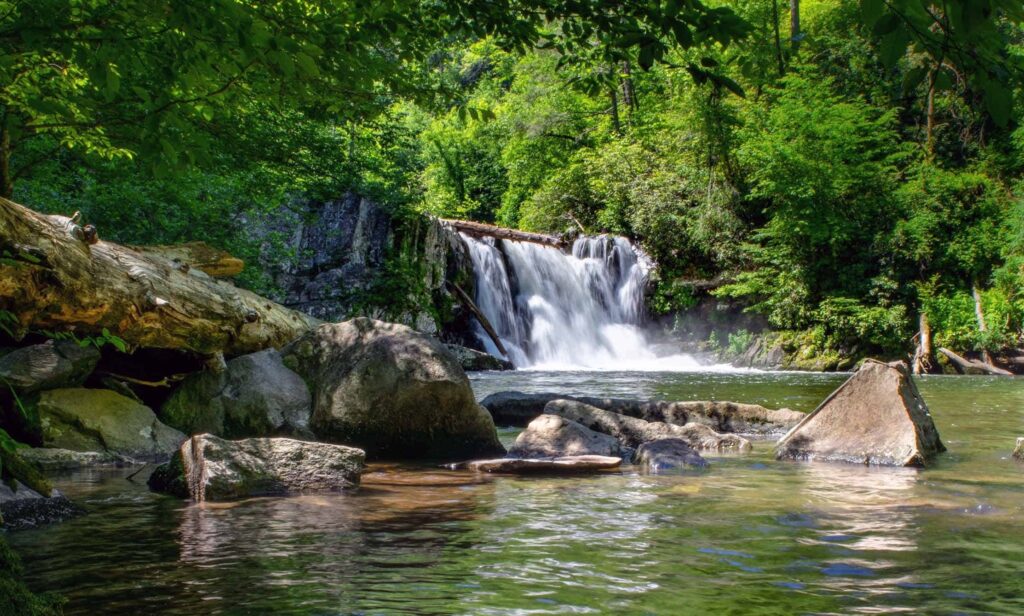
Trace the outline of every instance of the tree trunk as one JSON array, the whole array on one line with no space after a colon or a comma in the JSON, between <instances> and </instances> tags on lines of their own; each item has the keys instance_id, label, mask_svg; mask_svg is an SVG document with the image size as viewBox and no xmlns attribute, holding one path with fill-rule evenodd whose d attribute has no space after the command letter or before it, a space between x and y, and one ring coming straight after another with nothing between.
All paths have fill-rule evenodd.
<instances>
[{"instance_id":1,"label":"tree trunk","mask_svg":"<svg viewBox=\"0 0 1024 616\"><path fill-rule=\"evenodd\" d=\"M800 25L799 0L790 0L790 34L793 53L797 53L800 43Z\"/></svg>"},{"instance_id":2,"label":"tree trunk","mask_svg":"<svg viewBox=\"0 0 1024 616\"><path fill-rule=\"evenodd\" d=\"M496 331L486 316L464 290L455 283L451 282L447 284L454 292L463 305L475 316L482 327L495 345L497 349L506 359L510 359L509 355Z\"/></svg>"},{"instance_id":3,"label":"tree trunk","mask_svg":"<svg viewBox=\"0 0 1024 616\"><path fill-rule=\"evenodd\" d=\"M622 85L623 99L631 114L635 113L638 109L638 102L631 74L631 63L627 60L623 62L622 68L623 74Z\"/></svg>"},{"instance_id":4,"label":"tree trunk","mask_svg":"<svg viewBox=\"0 0 1024 616\"><path fill-rule=\"evenodd\" d=\"M101 240L91 245L82 239L81 229L66 217L42 215L5 199L0 199L0 309L13 314L19 325L18 336L34 329L72 331L81 335L100 335L105 328L134 347L186 350L203 355L225 354L231 356L283 345L318 324L317 320L225 282L214 280L197 269L182 267L163 257Z\"/></svg>"},{"instance_id":5,"label":"tree trunk","mask_svg":"<svg viewBox=\"0 0 1024 616\"><path fill-rule=\"evenodd\" d=\"M938 351L945 356L952 362L959 372L965 373L971 370L987 374L1003 376L1013 376L1013 373L1009 371L990 364L972 360L963 357L955 353L948 349L940 347Z\"/></svg>"},{"instance_id":6,"label":"tree trunk","mask_svg":"<svg viewBox=\"0 0 1024 616\"><path fill-rule=\"evenodd\" d=\"M981 294L976 284L972 284L972 293L974 301L976 318L978 326L980 332L984 333L987 332L987 326L984 317ZM990 353L985 349L982 350L982 355L984 362L990 365L994 365Z\"/></svg>"},{"instance_id":7,"label":"tree trunk","mask_svg":"<svg viewBox=\"0 0 1024 616\"><path fill-rule=\"evenodd\" d=\"M779 20L778 0L772 0L772 16L775 48L777 59L779 76L784 75L785 71L784 56L781 43L780 27Z\"/></svg>"},{"instance_id":8,"label":"tree trunk","mask_svg":"<svg viewBox=\"0 0 1024 616\"><path fill-rule=\"evenodd\" d=\"M934 142L935 108L934 99L937 74L939 69L935 68L929 72L927 99L926 114L926 154L929 161L934 157Z\"/></svg>"},{"instance_id":9,"label":"tree trunk","mask_svg":"<svg viewBox=\"0 0 1024 616\"><path fill-rule=\"evenodd\" d=\"M919 340L917 349L914 358L913 372L916 374L924 374L930 372L934 362L931 338L931 330L927 315L923 310L919 316Z\"/></svg>"},{"instance_id":10,"label":"tree trunk","mask_svg":"<svg viewBox=\"0 0 1024 616\"><path fill-rule=\"evenodd\" d=\"M611 105L610 108L610 113L614 130L616 134L622 134L619 111L618 108L618 97L615 88L611 88L609 92Z\"/></svg>"},{"instance_id":11,"label":"tree trunk","mask_svg":"<svg viewBox=\"0 0 1024 616\"><path fill-rule=\"evenodd\" d=\"M187 270L193 268L215 278L224 278L236 276L242 272L244 267L243 261L226 252L208 245L204 242L197 241L173 245L149 246L126 246L134 250L169 261L171 265Z\"/></svg>"},{"instance_id":12,"label":"tree trunk","mask_svg":"<svg viewBox=\"0 0 1024 616\"><path fill-rule=\"evenodd\" d=\"M13 194L13 178L10 167L10 156L11 152L10 143L10 137L7 118L7 110L5 109L0 120L0 197L5 198L11 198Z\"/></svg>"}]
</instances>

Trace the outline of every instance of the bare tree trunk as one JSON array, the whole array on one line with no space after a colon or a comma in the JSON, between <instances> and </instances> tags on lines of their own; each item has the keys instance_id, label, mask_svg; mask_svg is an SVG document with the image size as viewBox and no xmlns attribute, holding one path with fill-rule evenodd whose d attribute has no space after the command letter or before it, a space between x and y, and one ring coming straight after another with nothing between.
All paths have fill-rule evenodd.
<instances>
[{"instance_id":1,"label":"bare tree trunk","mask_svg":"<svg viewBox=\"0 0 1024 616\"><path fill-rule=\"evenodd\" d=\"M622 134L618 103L618 98L615 87L609 90L611 106L610 109L610 113L612 120L613 128L616 134Z\"/></svg>"},{"instance_id":2,"label":"bare tree trunk","mask_svg":"<svg viewBox=\"0 0 1024 616\"><path fill-rule=\"evenodd\" d=\"M927 97L926 128L926 153L929 160L933 159L934 153L934 137L935 115L935 107L934 98L938 68L935 68L930 71L929 76Z\"/></svg>"},{"instance_id":3,"label":"bare tree trunk","mask_svg":"<svg viewBox=\"0 0 1024 616\"><path fill-rule=\"evenodd\" d=\"M631 114L638 110L638 102L631 74L631 63L627 60L623 62L622 68L623 74L622 85L623 99Z\"/></svg>"},{"instance_id":4,"label":"bare tree trunk","mask_svg":"<svg viewBox=\"0 0 1024 616\"><path fill-rule=\"evenodd\" d=\"M919 316L919 340L917 349L915 352L913 370L914 374L924 374L930 372L933 365L934 366L930 324L926 313L922 311Z\"/></svg>"},{"instance_id":5,"label":"bare tree trunk","mask_svg":"<svg viewBox=\"0 0 1024 616\"><path fill-rule=\"evenodd\" d=\"M10 168L10 156L11 152L10 143L10 134L8 126L7 110L5 109L0 120L0 197L10 199L13 195L13 177Z\"/></svg>"},{"instance_id":6,"label":"bare tree trunk","mask_svg":"<svg viewBox=\"0 0 1024 616\"><path fill-rule=\"evenodd\" d=\"M779 19L778 0L772 0L772 17L774 36L775 48L778 65L778 71L780 76L784 75L785 70L784 57L781 42L780 28Z\"/></svg>"},{"instance_id":7,"label":"bare tree trunk","mask_svg":"<svg viewBox=\"0 0 1024 616\"><path fill-rule=\"evenodd\" d=\"M974 299L976 319L978 325L979 331L983 333L987 332L987 327L984 316L981 296L977 284L972 284L972 294ZM990 354L987 349L982 349L982 355L984 362L990 365L994 365Z\"/></svg>"},{"instance_id":8,"label":"bare tree trunk","mask_svg":"<svg viewBox=\"0 0 1024 616\"><path fill-rule=\"evenodd\" d=\"M42 215L5 199L0 199L0 309L15 315L20 336L33 329L72 331L82 335L100 335L105 329L135 347L178 349L205 355L237 355L283 345L319 324L317 320L205 274L197 268L186 268L170 259L101 240L83 241L82 229L66 217Z\"/></svg>"},{"instance_id":9,"label":"bare tree trunk","mask_svg":"<svg viewBox=\"0 0 1024 616\"><path fill-rule=\"evenodd\" d=\"M945 348L940 347L938 351L950 360L960 373L966 373L970 370L987 374L1003 376L1013 376L1013 372L985 363L967 359Z\"/></svg>"},{"instance_id":10,"label":"bare tree trunk","mask_svg":"<svg viewBox=\"0 0 1024 616\"><path fill-rule=\"evenodd\" d=\"M790 0L790 34L793 53L797 53L800 43L800 21L799 0Z\"/></svg>"},{"instance_id":11,"label":"bare tree trunk","mask_svg":"<svg viewBox=\"0 0 1024 616\"><path fill-rule=\"evenodd\" d=\"M451 219L438 219L443 223L447 224L457 231L476 237L491 237L513 241L537 243L558 248L563 248L565 244L561 237L511 229L489 224Z\"/></svg>"}]
</instances>

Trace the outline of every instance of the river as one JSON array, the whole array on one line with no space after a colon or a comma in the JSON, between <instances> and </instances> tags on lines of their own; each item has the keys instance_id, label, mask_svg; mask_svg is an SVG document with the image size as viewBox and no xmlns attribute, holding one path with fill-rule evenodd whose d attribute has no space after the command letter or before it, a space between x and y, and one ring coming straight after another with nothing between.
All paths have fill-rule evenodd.
<instances>
[{"instance_id":1,"label":"river","mask_svg":"<svg viewBox=\"0 0 1024 616\"><path fill-rule=\"evenodd\" d=\"M710 457L709 472L647 477L631 468L584 478L478 476L423 467L372 465L360 489L352 494L253 499L233 504L197 506L148 492L143 483L125 479L131 470L83 471L58 479L58 486L88 509L89 515L43 529L10 533L9 540L24 558L29 586L66 595L68 614L553 614L1024 613L1024 468L1009 457L1016 435L1024 435L1024 383L1020 378L926 377L919 384L948 450L927 471L773 461L770 443L758 442L752 455ZM520 371L474 375L477 396L504 389L679 399L727 399L809 411L844 379L842 375L795 373L561 373ZM515 431L502 430L503 440L514 439Z\"/></svg>"}]
</instances>

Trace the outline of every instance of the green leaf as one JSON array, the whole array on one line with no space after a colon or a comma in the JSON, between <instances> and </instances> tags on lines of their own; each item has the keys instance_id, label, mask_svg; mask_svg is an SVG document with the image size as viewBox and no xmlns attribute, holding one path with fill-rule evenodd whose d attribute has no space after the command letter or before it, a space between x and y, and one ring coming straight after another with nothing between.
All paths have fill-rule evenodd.
<instances>
[{"instance_id":1,"label":"green leaf","mask_svg":"<svg viewBox=\"0 0 1024 616\"><path fill-rule=\"evenodd\" d=\"M865 25L872 27L881 17L885 8L884 0L861 0L860 4L862 20Z\"/></svg>"},{"instance_id":2,"label":"green leaf","mask_svg":"<svg viewBox=\"0 0 1024 616\"><path fill-rule=\"evenodd\" d=\"M112 101L116 96L120 88L120 75L118 74L116 66L112 64L108 64L106 67L104 94L108 101Z\"/></svg>"},{"instance_id":3,"label":"green leaf","mask_svg":"<svg viewBox=\"0 0 1024 616\"><path fill-rule=\"evenodd\" d=\"M1012 92L1001 83L996 81L988 81L984 86L985 102L986 108L996 125L1004 128L1009 122L1012 110Z\"/></svg>"},{"instance_id":4,"label":"green leaf","mask_svg":"<svg viewBox=\"0 0 1024 616\"><path fill-rule=\"evenodd\" d=\"M316 77L320 75L320 71L314 59L304 53L295 53L295 60L299 67L305 75L312 77Z\"/></svg>"},{"instance_id":5,"label":"green leaf","mask_svg":"<svg viewBox=\"0 0 1024 616\"><path fill-rule=\"evenodd\" d=\"M644 70L650 70L654 64L655 52L654 47L648 44L640 48L638 59L638 65Z\"/></svg>"},{"instance_id":6,"label":"green leaf","mask_svg":"<svg viewBox=\"0 0 1024 616\"><path fill-rule=\"evenodd\" d=\"M906 52L908 41L908 36L906 32L902 30L897 30L891 32L883 37L879 46L879 56L882 63L889 68L894 67L899 60Z\"/></svg>"}]
</instances>

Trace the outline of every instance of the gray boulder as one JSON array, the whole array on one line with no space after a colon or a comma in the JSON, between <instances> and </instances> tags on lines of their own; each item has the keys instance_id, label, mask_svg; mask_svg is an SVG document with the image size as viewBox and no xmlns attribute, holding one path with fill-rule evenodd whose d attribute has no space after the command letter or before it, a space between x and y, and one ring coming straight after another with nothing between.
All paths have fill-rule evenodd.
<instances>
[{"instance_id":1,"label":"gray boulder","mask_svg":"<svg viewBox=\"0 0 1024 616\"><path fill-rule=\"evenodd\" d=\"M1024 437L1017 437L1015 448L1012 455L1015 459L1020 461L1024 461Z\"/></svg>"},{"instance_id":2,"label":"gray boulder","mask_svg":"<svg viewBox=\"0 0 1024 616\"><path fill-rule=\"evenodd\" d=\"M707 461L702 457L685 441L679 438L665 438L641 443L632 462L650 472L655 473L693 468L699 469L708 467Z\"/></svg>"},{"instance_id":3,"label":"gray boulder","mask_svg":"<svg viewBox=\"0 0 1024 616\"><path fill-rule=\"evenodd\" d=\"M44 343L21 348L0 357L0 382L11 387L21 396L48 389L77 386L82 384L94 369L100 357L100 352L93 346L84 347L72 341L57 341L51 340Z\"/></svg>"},{"instance_id":4,"label":"gray boulder","mask_svg":"<svg viewBox=\"0 0 1024 616\"><path fill-rule=\"evenodd\" d=\"M222 501L254 496L343 490L357 486L364 464L365 452L352 447L282 438L255 438L231 441L204 433L187 439L168 463L157 468L148 480L151 489L198 501Z\"/></svg>"},{"instance_id":5,"label":"gray boulder","mask_svg":"<svg viewBox=\"0 0 1024 616\"><path fill-rule=\"evenodd\" d=\"M46 497L14 480L13 487L4 482L0 482L0 528L11 530L27 529L65 520L78 514L83 511L55 489L50 496Z\"/></svg>"},{"instance_id":6,"label":"gray boulder","mask_svg":"<svg viewBox=\"0 0 1024 616\"><path fill-rule=\"evenodd\" d=\"M504 453L490 415L477 404L467 376L455 358L439 341L404 326L363 318L358 318L342 323L322 325L287 346L282 352L286 364L305 378L313 393L312 431L320 438L361 447L375 458L466 458Z\"/></svg>"},{"instance_id":7,"label":"gray boulder","mask_svg":"<svg viewBox=\"0 0 1024 616\"><path fill-rule=\"evenodd\" d=\"M209 433L228 438L281 435L310 436L311 394L304 380L284 365L280 354L274 348L240 356L227 362L225 370L219 373L207 371L192 376L185 380L161 408L160 416L163 421L187 434Z\"/></svg>"},{"instance_id":8,"label":"gray boulder","mask_svg":"<svg viewBox=\"0 0 1024 616\"><path fill-rule=\"evenodd\" d=\"M672 425L661 422L650 422L608 411L581 402L570 400L554 400L545 406L544 413L556 415L575 421L592 430L613 436L627 446L635 448L645 442L672 437L681 438L695 449L725 451L729 450L746 451L751 448L750 442L745 438L732 434L720 434L703 424Z\"/></svg>"},{"instance_id":9,"label":"gray boulder","mask_svg":"<svg viewBox=\"0 0 1024 616\"><path fill-rule=\"evenodd\" d=\"M780 441L776 450L777 459L817 460L891 466L923 466L932 456L945 450L927 407L917 388L905 363L899 362L888 364L874 360L867 360L860 369Z\"/></svg>"},{"instance_id":10,"label":"gray boulder","mask_svg":"<svg viewBox=\"0 0 1024 616\"><path fill-rule=\"evenodd\" d=\"M186 437L180 432L161 423L151 409L112 391L80 388L48 390L40 394L36 407L42 429L43 447L83 451L104 452L141 460L163 460L173 453Z\"/></svg>"},{"instance_id":11,"label":"gray boulder","mask_svg":"<svg viewBox=\"0 0 1024 616\"><path fill-rule=\"evenodd\" d=\"M492 394L482 399L481 404L491 415L495 424L499 426L524 427L544 413L544 408L548 402L558 399L574 399L570 396L551 392L530 394L516 391L505 391Z\"/></svg>"},{"instance_id":12,"label":"gray boulder","mask_svg":"<svg viewBox=\"0 0 1024 616\"><path fill-rule=\"evenodd\" d=\"M805 414L787 409L772 410L760 405L721 401L653 401L563 395L554 393L539 393L529 394L513 391L495 393L486 397L481 403L491 414L497 425L522 427L544 412L544 408L548 402L558 399L578 401L598 408L651 422L661 422L681 426L693 423L705 425L718 432L728 432L762 437L781 436L803 419Z\"/></svg>"},{"instance_id":13,"label":"gray boulder","mask_svg":"<svg viewBox=\"0 0 1024 616\"><path fill-rule=\"evenodd\" d=\"M591 430L576 422L560 416L545 414L532 421L526 429L519 434L513 446L509 449L508 456L515 458L536 458L593 455L616 457L627 457L625 449L616 438Z\"/></svg>"},{"instance_id":14,"label":"gray boulder","mask_svg":"<svg viewBox=\"0 0 1024 616\"><path fill-rule=\"evenodd\" d=\"M445 344L445 346L457 359L462 367L466 371L490 371L513 370L514 366L510 361L498 358L490 354L463 346L454 344Z\"/></svg>"}]
</instances>

